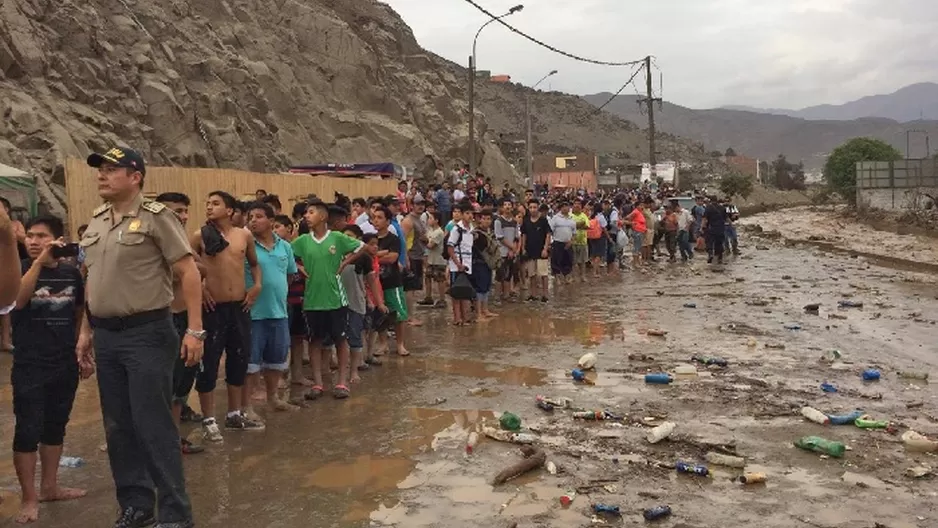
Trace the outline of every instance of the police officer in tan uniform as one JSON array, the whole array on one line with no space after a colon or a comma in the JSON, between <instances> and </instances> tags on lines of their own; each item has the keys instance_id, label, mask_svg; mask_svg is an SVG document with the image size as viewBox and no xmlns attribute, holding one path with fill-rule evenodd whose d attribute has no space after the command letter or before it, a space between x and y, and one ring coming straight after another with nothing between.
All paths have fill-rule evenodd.
<instances>
[{"instance_id":1,"label":"police officer in tan uniform","mask_svg":"<svg viewBox=\"0 0 938 528\"><path fill-rule=\"evenodd\" d=\"M188 528L193 526L191 507L185 487L178 434L171 414L172 380L175 358L180 354L189 366L200 362L205 335L201 318L201 279L182 225L165 205L144 199L142 192L146 170L142 156L134 150L117 146L104 154L92 154L86 161L98 170L98 194L107 202L95 210L79 245L85 250L87 318L83 321L76 350L80 363L96 359L100 397L112 474L121 511L114 528L135 528L155 526L162 528ZM188 327L181 343L172 323L173 276L178 275L188 310Z\"/></svg>"}]
</instances>

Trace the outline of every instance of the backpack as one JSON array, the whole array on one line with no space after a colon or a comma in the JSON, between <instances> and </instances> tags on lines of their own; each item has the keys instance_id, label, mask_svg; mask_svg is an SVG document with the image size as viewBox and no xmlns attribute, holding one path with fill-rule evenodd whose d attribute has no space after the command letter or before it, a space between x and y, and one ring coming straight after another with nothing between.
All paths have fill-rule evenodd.
<instances>
[{"instance_id":1,"label":"backpack","mask_svg":"<svg viewBox=\"0 0 938 528\"><path fill-rule=\"evenodd\" d=\"M599 223L598 217L594 216L590 221L589 226L587 230L587 239L597 239L601 238L602 234L602 229Z\"/></svg>"}]
</instances>

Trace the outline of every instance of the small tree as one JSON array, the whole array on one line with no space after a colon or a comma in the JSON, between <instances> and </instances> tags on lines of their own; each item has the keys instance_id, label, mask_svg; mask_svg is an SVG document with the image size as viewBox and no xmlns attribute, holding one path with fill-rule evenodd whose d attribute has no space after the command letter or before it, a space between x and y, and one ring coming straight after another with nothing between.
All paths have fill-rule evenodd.
<instances>
[{"instance_id":1,"label":"small tree","mask_svg":"<svg viewBox=\"0 0 938 528\"><path fill-rule=\"evenodd\" d=\"M723 176L720 182L719 187L722 193L728 197L739 196L745 199L752 193L754 185L753 178L738 172L732 172Z\"/></svg>"},{"instance_id":2,"label":"small tree","mask_svg":"<svg viewBox=\"0 0 938 528\"><path fill-rule=\"evenodd\" d=\"M896 148L881 140L864 137L852 139L832 151L827 160L823 170L824 178L829 188L843 197L851 205L856 205L856 163L864 161L893 161L901 159L901 154Z\"/></svg>"},{"instance_id":3,"label":"small tree","mask_svg":"<svg viewBox=\"0 0 938 528\"><path fill-rule=\"evenodd\" d=\"M725 154L726 157L734 157L737 155L735 151L732 147L726 149Z\"/></svg>"},{"instance_id":4,"label":"small tree","mask_svg":"<svg viewBox=\"0 0 938 528\"><path fill-rule=\"evenodd\" d=\"M709 153L709 154L711 158L717 158L721 157L722 153L721 152L717 150L714 150Z\"/></svg>"}]
</instances>

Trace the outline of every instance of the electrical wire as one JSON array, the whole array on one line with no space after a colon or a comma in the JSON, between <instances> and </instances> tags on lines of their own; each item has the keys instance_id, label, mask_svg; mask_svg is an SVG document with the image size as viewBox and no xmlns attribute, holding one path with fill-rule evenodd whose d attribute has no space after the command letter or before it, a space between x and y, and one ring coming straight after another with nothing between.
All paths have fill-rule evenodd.
<instances>
[{"instance_id":1,"label":"electrical wire","mask_svg":"<svg viewBox=\"0 0 938 528\"><path fill-rule=\"evenodd\" d=\"M599 113L605 107L609 104L630 84L631 84L638 73L644 70L644 66L641 66L635 70L632 75L626 83L604 103L596 109L595 113Z\"/></svg>"},{"instance_id":2,"label":"electrical wire","mask_svg":"<svg viewBox=\"0 0 938 528\"><path fill-rule=\"evenodd\" d=\"M596 60L582 57L576 55L556 48L525 33L505 22L499 17L486 9L473 0L464 0L470 4L490 18L498 22L505 27L513 32L542 47L559 54L578 61L599 65L608 66L632 66L643 62L643 59L625 62L612 62Z\"/></svg>"}]
</instances>

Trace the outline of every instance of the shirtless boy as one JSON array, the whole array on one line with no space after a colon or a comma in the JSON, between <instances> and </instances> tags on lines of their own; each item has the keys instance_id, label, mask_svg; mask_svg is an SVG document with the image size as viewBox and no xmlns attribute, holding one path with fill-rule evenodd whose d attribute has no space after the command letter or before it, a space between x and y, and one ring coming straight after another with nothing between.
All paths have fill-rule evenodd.
<instances>
[{"instance_id":1,"label":"shirtless boy","mask_svg":"<svg viewBox=\"0 0 938 528\"><path fill-rule=\"evenodd\" d=\"M265 426L261 421L245 415L242 391L246 377L251 344L250 327L250 309L260 292L262 285L261 271L258 264L253 236L247 231L231 224L231 218L238 205L234 197L223 191L214 191L208 195L206 206L207 223L199 230L191 235L190 242L194 252L199 255L206 270L203 292L204 327L208 333L202 369L197 375L196 386L203 415L203 435L208 441L219 442L223 440L215 419L214 394L222 352L227 356L225 364L228 406L225 428L231 430L263 430ZM249 266L254 286L247 290L245 283L245 258Z\"/></svg>"}]
</instances>

